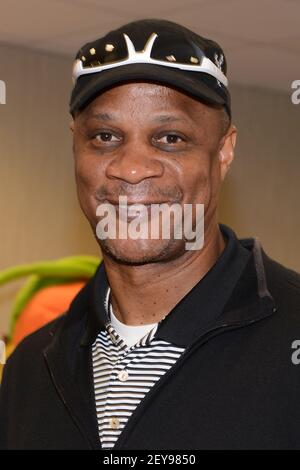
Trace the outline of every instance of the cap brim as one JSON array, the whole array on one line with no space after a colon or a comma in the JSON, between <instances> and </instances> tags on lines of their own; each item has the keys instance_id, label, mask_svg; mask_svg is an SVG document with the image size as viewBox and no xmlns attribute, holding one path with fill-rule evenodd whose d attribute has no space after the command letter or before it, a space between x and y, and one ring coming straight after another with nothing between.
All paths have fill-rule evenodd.
<instances>
[{"instance_id":1,"label":"cap brim","mask_svg":"<svg viewBox=\"0 0 300 470\"><path fill-rule=\"evenodd\" d=\"M225 105L228 101L213 89L212 85L208 86L207 81L217 81L203 72L187 72L179 69L166 67L153 64L131 64L109 69L101 72L83 75L78 79L71 96L70 105L70 112L72 115L75 111L83 108L97 96L106 89L112 86L134 80L147 80L171 86L191 95L194 97L210 104L221 105Z\"/></svg>"}]
</instances>

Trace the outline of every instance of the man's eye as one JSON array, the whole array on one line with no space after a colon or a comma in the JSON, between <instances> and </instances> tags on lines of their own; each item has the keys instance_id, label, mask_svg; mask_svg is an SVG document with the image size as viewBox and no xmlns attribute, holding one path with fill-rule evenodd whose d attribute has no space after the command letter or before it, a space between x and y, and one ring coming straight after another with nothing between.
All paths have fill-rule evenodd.
<instances>
[{"instance_id":1,"label":"man's eye","mask_svg":"<svg viewBox=\"0 0 300 470\"><path fill-rule=\"evenodd\" d=\"M109 132L105 132L99 132L95 135L93 136L93 140L97 141L96 142L96 143L109 142L115 142L119 141L119 137L118 139L116 136Z\"/></svg>"},{"instance_id":2,"label":"man's eye","mask_svg":"<svg viewBox=\"0 0 300 470\"><path fill-rule=\"evenodd\" d=\"M184 140L183 138L176 134L167 134L157 139L158 141L162 141L162 139L166 139L162 142L164 143L169 144L174 144L179 143L179 142Z\"/></svg>"}]
</instances>

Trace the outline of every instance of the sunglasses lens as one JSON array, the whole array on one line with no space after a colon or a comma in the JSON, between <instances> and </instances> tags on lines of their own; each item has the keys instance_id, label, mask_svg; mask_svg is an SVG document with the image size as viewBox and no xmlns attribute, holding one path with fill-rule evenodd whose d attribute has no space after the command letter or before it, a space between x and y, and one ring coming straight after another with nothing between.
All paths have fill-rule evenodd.
<instances>
[{"instance_id":1,"label":"sunglasses lens","mask_svg":"<svg viewBox=\"0 0 300 470\"><path fill-rule=\"evenodd\" d=\"M176 63L190 65L200 65L205 55L199 46L189 40L183 35L168 33L158 34L155 40L153 46L151 53L151 58L153 59L171 63Z\"/></svg>"},{"instance_id":2,"label":"sunglasses lens","mask_svg":"<svg viewBox=\"0 0 300 470\"><path fill-rule=\"evenodd\" d=\"M128 57L128 52L125 40L123 35L118 35L117 40L115 35L112 40L107 40L105 41L101 40L90 43L80 50L78 54L77 53L77 58L81 60L83 68L89 68L96 67L100 65L110 64L124 60Z\"/></svg>"}]
</instances>

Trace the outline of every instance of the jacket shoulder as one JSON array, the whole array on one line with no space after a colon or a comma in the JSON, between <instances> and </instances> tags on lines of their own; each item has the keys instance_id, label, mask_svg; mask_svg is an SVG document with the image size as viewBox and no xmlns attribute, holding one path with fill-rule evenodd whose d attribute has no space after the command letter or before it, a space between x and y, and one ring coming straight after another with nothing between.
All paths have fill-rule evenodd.
<instances>
[{"instance_id":1,"label":"jacket shoulder","mask_svg":"<svg viewBox=\"0 0 300 470\"><path fill-rule=\"evenodd\" d=\"M279 285L294 290L300 294L300 273L297 272L283 265L277 261L271 258L262 250L264 260L264 264L266 271L267 276L268 276L270 281L275 282Z\"/></svg>"},{"instance_id":2,"label":"jacket shoulder","mask_svg":"<svg viewBox=\"0 0 300 470\"><path fill-rule=\"evenodd\" d=\"M15 365L20 362L22 363L26 362L31 359L35 359L37 354L40 354L44 348L49 344L49 342L56 332L63 326L66 316L66 312L65 312L54 320L32 333L27 336L20 342L12 353L9 357L7 361L4 369L8 369L11 365Z\"/></svg>"},{"instance_id":3,"label":"jacket shoulder","mask_svg":"<svg viewBox=\"0 0 300 470\"><path fill-rule=\"evenodd\" d=\"M295 310L300 314L300 274L297 272L283 265L277 261L271 258L262 250L262 255L263 257L267 283L268 288L275 301L279 306L282 305L287 309L287 308Z\"/></svg>"}]
</instances>

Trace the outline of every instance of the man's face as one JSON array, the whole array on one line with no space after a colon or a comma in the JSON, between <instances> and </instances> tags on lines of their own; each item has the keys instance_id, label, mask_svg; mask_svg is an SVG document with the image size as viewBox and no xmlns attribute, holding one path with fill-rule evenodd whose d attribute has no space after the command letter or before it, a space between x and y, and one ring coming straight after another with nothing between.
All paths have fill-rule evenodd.
<instances>
[{"instance_id":1,"label":"man's face","mask_svg":"<svg viewBox=\"0 0 300 470\"><path fill-rule=\"evenodd\" d=\"M170 87L148 82L132 82L110 88L95 99L81 112L77 114L71 126L74 132L74 147L75 169L78 195L81 207L90 223L95 235L99 218L96 214L97 207L102 203L118 204L119 196L127 196L127 204L179 203L182 207L186 204L204 204L204 216L205 230L215 221L217 204L221 183L233 157L233 150L235 139L235 130L231 127L225 136L221 110L210 107ZM98 240L104 254L110 256L119 262L138 264L165 261L179 257L185 252L185 239L163 239L160 235L159 239L118 239ZM147 218L151 219L150 208ZM117 222L120 214L117 210Z\"/></svg>"}]
</instances>

